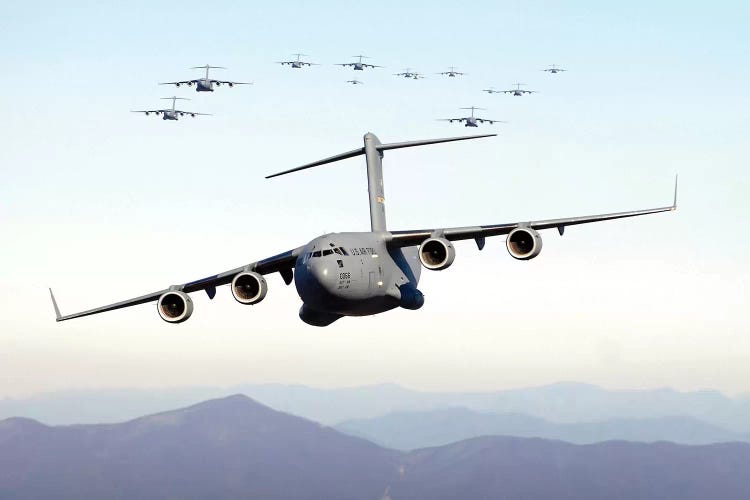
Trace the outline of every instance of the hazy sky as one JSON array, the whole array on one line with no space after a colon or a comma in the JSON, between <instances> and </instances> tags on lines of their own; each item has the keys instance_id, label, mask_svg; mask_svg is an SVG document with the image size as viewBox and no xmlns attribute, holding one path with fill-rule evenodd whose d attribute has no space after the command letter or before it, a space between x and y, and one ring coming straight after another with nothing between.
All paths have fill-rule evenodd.
<instances>
[{"instance_id":1,"label":"hazy sky","mask_svg":"<svg viewBox=\"0 0 750 500\"><path fill-rule=\"evenodd\" d=\"M749 263L748 84L750 80L750 8L746 2L400 2L182 2L5 2L0 23L0 59L6 68L0 83L0 224L0 398L63 388L288 382L333 387L389 381L424 389L497 389L576 379L609 387L715 388L730 393L750 391ZM361 158L266 182L262 176L360 146L363 134L370 130L386 142L464 134L464 127L437 121L473 104L487 109L482 116L510 122L478 130L500 132L494 139L389 152L384 159L388 225L393 229L496 223L664 206L671 202L674 173L680 173L680 207L676 213L570 228L562 238L547 230L539 258L519 263L506 254L503 238L491 239L481 254L472 241L458 243L455 265L443 272L423 272L424 308L365 318L346 318L322 330L298 320L299 297L277 274L270 277L268 299L254 307L238 305L224 286L212 302L202 293L193 294L196 310L189 322L172 326L159 319L153 303L56 325L46 287L53 286L64 314L102 305L223 271L300 245L326 231L369 230L364 163ZM250 87L218 90L210 95L156 84L201 76L189 67L208 63L229 67L214 76L256 83ZM169 122L128 112L165 105L160 96L189 96L180 106L215 116ZM332 65L361 53L387 68L355 74L365 85L349 86L353 71ZM503 89L517 81L540 93L521 98L481 93L488 85ZM299 71L273 64L301 51L321 65ZM428 75L424 81L402 80L391 75L408 66ZM433 74L453 64L469 75L450 80ZM570 69L551 76L539 70L553 63Z\"/></svg>"}]
</instances>

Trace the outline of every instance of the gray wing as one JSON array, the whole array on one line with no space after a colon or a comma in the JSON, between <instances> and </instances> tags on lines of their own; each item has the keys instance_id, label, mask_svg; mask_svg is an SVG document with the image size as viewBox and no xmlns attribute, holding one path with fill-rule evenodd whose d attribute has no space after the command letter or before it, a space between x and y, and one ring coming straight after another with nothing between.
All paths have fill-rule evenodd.
<instances>
[{"instance_id":1,"label":"gray wing","mask_svg":"<svg viewBox=\"0 0 750 500\"><path fill-rule=\"evenodd\" d=\"M183 84L185 85L191 83L197 83L201 80L194 79L196 80L183 81L167 82L162 82L158 84L160 85L178 85Z\"/></svg>"},{"instance_id":2,"label":"gray wing","mask_svg":"<svg viewBox=\"0 0 750 500\"><path fill-rule=\"evenodd\" d=\"M217 83L227 85L253 85L253 82L237 82L229 81L211 80L215 83Z\"/></svg>"},{"instance_id":3,"label":"gray wing","mask_svg":"<svg viewBox=\"0 0 750 500\"><path fill-rule=\"evenodd\" d=\"M112 304L68 315L61 315L54 296L50 290L56 315L56 321L62 321L119 309L149 302L156 301L160 296L169 291L181 291L187 293L203 290L207 292L210 298L214 296L216 287L230 283L237 274L246 271L253 271L263 275L279 272L287 284L291 283L293 276L293 268L296 260L305 247L299 247L292 250L215 275L178 285L174 285L162 290Z\"/></svg>"},{"instance_id":4,"label":"gray wing","mask_svg":"<svg viewBox=\"0 0 750 500\"><path fill-rule=\"evenodd\" d=\"M401 247L416 246L426 239L434 235L439 235L451 241L458 240L475 239L479 241L492 236L504 235L519 227L526 227L538 230L557 228L561 235L565 227L570 226L638 216L658 213L676 210L676 184L673 204L665 207L588 216L553 219L525 222L521 222L476 226L399 231L392 231L388 242L389 246Z\"/></svg>"},{"instance_id":5,"label":"gray wing","mask_svg":"<svg viewBox=\"0 0 750 500\"><path fill-rule=\"evenodd\" d=\"M168 111L172 111L170 110L165 110L161 109L163 110L133 110L130 112L145 113L153 113L157 114L162 113Z\"/></svg>"},{"instance_id":6,"label":"gray wing","mask_svg":"<svg viewBox=\"0 0 750 500\"><path fill-rule=\"evenodd\" d=\"M211 116L212 114L205 113L191 112L189 111L175 110L175 113L178 113L182 115L194 115Z\"/></svg>"}]
</instances>

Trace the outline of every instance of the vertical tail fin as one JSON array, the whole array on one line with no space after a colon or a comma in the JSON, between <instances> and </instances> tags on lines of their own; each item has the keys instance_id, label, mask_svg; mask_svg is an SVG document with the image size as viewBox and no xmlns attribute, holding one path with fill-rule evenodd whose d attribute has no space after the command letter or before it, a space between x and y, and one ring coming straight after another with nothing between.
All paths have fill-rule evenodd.
<instances>
[{"instance_id":1,"label":"vertical tail fin","mask_svg":"<svg viewBox=\"0 0 750 500\"><path fill-rule=\"evenodd\" d=\"M384 188L382 168L382 162L383 152L387 150L458 141L496 136L498 134L488 134L436 139L422 140L394 143L382 144L374 134L368 132L364 137L364 147L336 155L305 165L266 176L267 179L342 160L361 155L366 155L368 182L368 191L370 207L371 228L372 232L386 231L384 200Z\"/></svg>"}]
</instances>

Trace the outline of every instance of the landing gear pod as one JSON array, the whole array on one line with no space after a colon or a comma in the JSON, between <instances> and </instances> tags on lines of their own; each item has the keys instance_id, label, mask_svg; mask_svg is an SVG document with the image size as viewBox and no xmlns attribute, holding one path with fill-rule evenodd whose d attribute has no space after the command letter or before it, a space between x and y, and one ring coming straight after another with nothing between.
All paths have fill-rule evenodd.
<instances>
[{"instance_id":1,"label":"landing gear pod","mask_svg":"<svg viewBox=\"0 0 750 500\"><path fill-rule=\"evenodd\" d=\"M424 267L430 270L441 270L445 269L451 265L455 258L455 250L451 242L445 238L437 237L432 237L424 241L419 248L419 257L420 261Z\"/></svg>"},{"instance_id":2,"label":"landing gear pod","mask_svg":"<svg viewBox=\"0 0 750 500\"><path fill-rule=\"evenodd\" d=\"M170 323L180 323L186 321L191 315L193 311L193 303L191 299L186 293L179 291L170 291L165 293L158 299L157 306L158 313L163 320Z\"/></svg>"},{"instance_id":3,"label":"landing gear pod","mask_svg":"<svg viewBox=\"0 0 750 500\"><path fill-rule=\"evenodd\" d=\"M542 241L541 237L537 231L533 229L524 227L519 227L509 233L506 240L506 246L509 253L513 258L520 260L529 260L538 256L542 248Z\"/></svg>"},{"instance_id":4,"label":"landing gear pod","mask_svg":"<svg viewBox=\"0 0 750 500\"><path fill-rule=\"evenodd\" d=\"M263 276L254 272L242 272L235 276L231 283L231 289L233 297L240 303L246 305L251 305L261 302L265 297L267 293L267 283Z\"/></svg>"}]
</instances>

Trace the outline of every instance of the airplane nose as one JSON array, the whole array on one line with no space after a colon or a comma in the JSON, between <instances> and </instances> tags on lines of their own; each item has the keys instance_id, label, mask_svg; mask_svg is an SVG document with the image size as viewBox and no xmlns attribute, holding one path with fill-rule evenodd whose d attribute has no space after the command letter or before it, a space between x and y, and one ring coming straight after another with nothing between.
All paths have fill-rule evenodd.
<instances>
[{"instance_id":1,"label":"airplane nose","mask_svg":"<svg viewBox=\"0 0 750 500\"><path fill-rule=\"evenodd\" d=\"M309 271L316 281L325 287L335 284L336 278L335 271L328 261L324 260L315 260L309 263Z\"/></svg>"}]
</instances>

